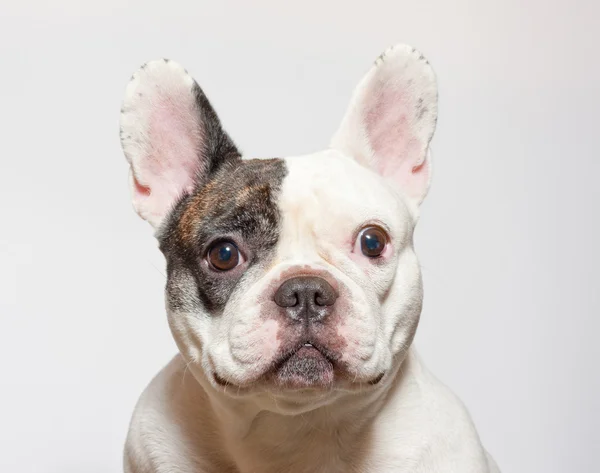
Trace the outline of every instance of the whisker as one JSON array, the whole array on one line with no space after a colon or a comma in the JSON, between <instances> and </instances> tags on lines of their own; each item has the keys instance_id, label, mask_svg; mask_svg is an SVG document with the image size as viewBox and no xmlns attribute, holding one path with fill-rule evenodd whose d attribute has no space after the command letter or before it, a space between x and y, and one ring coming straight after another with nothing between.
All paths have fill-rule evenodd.
<instances>
[{"instance_id":1,"label":"whisker","mask_svg":"<svg viewBox=\"0 0 600 473\"><path fill-rule=\"evenodd\" d=\"M189 365L193 362L191 361L190 361L186 363L184 369L182 376L182 378L181 383L183 387L183 385L185 381L185 377L187 372L189 368Z\"/></svg>"},{"instance_id":2,"label":"whisker","mask_svg":"<svg viewBox=\"0 0 600 473\"><path fill-rule=\"evenodd\" d=\"M148 260L148 261L153 268L166 280L167 280L167 278L165 274L155 265L151 262L153 261Z\"/></svg>"}]
</instances>

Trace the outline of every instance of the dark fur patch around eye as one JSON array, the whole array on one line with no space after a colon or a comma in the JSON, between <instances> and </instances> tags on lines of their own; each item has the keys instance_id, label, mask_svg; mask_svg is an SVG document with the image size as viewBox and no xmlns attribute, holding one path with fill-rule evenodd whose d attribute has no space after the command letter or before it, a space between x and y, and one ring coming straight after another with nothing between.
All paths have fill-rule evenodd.
<instances>
[{"instance_id":1,"label":"dark fur patch around eye","mask_svg":"<svg viewBox=\"0 0 600 473\"><path fill-rule=\"evenodd\" d=\"M216 314L221 311L234 289L243 277L243 270L219 275L202 265L203 252L207 244L215 238L232 237L248 255L248 267L267 261L272 255L280 233L280 217L277 201L282 182L287 172L284 161L279 159L251 160L236 159L226 162L210 175L196 192L183 198L176 206L158 236L161 249L167 260L168 281L167 286L168 303L173 310L192 310L190 302L197 300L211 313Z\"/></svg>"}]
</instances>

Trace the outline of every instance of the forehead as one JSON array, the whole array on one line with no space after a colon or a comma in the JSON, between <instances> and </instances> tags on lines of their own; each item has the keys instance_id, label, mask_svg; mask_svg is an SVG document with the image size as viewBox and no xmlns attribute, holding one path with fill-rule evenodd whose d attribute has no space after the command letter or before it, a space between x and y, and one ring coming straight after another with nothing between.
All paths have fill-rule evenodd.
<instances>
[{"instance_id":1,"label":"forehead","mask_svg":"<svg viewBox=\"0 0 600 473\"><path fill-rule=\"evenodd\" d=\"M354 160L334 150L329 150L308 155L284 158L287 172L282 184L278 202L284 221L294 219L307 223L311 219L313 224L322 223L323 225L336 226L370 220L377 220L393 225L396 220L405 220L410 215L400 194L377 174L361 165Z\"/></svg>"},{"instance_id":2,"label":"forehead","mask_svg":"<svg viewBox=\"0 0 600 473\"><path fill-rule=\"evenodd\" d=\"M278 159L245 159L222 168L198 191L181 202L171 219L173 231L168 231L165 236L174 235L183 247L192 248L209 240L215 235L240 234L244 239L257 240L257 244L272 247L286 230L293 226L297 232L335 228L346 231L353 225L370 220L378 220L393 227L407 220L409 214L399 194L374 172L362 166L352 159L334 150L329 150L312 154Z\"/></svg>"}]
</instances>

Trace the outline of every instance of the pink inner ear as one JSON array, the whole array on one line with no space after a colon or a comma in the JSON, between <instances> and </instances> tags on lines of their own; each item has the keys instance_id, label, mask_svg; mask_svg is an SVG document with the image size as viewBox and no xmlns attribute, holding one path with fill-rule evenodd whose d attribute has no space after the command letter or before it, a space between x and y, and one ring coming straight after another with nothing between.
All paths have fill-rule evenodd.
<instances>
[{"instance_id":1,"label":"pink inner ear","mask_svg":"<svg viewBox=\"0 0 600 473\"><path fill-rule=\"evenodd\" d=\"M413 116L415 112L414 100L406 90L402 88L403 83L393 84L378 81L367 94L370 99L365 105L365 125L367 138L373 152L373 165L380 174L397 182L407 194L413 197L418 197L426 190L429 179L429 167L421 155L425 151L423 145L416 136L412 129L416 124Z\"/></svg>"},{"instance_id":2,"label":"pink inner ear","mask_svg":"<svg viewBox=\"0 0 600 473\"><path fill-rule=\"evenodd\" d=\"M134 175L134 186L139 203L144 202L144 208L153 215L162 216L168 211L179 196L192 190L201 163L198 154L201 143L201 133L197 111L190 101L189 93L182 93L169 96L160 96L155 99L148 120L147 138L148 146L146 155L137 160L137 173L141 182Z\"/></svg>"},{"instance_id":3,"label":"pink inner ear","mask_svg":"<svg viewBox=\"0 0 600 473\"><path fill-rule=\"evenodd\" d=\"M199 145L199 125L193 106L189 104L189 97L163 97L157 103L155 112L150 116L149 131L149 139L152 146L152 152L148 160L148 166L154 176L168 179L167 185L178 192L188 188L195 176L200 162L198 157Z\"/></svg>"},{"instance_id":4,"label":"pink inner ear","mask_svg":"<svg viewBox=\"0 0 600 473\"><path fill-rule=\"evenodd\" d=\"M150 188L139 183L139 182L135 175L133 175L133 181L136 193L142 196L148 196L152 193L151 192Z\"/></svg>"}]
</instances>

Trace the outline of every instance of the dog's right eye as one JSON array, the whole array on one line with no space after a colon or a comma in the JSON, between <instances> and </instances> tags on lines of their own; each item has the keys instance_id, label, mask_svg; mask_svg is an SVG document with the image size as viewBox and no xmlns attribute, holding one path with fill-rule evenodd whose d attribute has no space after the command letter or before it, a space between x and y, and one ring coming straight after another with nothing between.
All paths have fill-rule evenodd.
<instances>
[{"instance_id":1,"label":"dog's right eye","mask_svg":"<svg viewBox=\"0 0 600 473\"><path fill-rule=\"evenodd\" d=\"M220 271L228 271L233 269L242 263L242 257L236 245L229 241L221 241L216 243L208 249L207 259L210 266L214 269Z\"/></svg>"}]
</instances>

